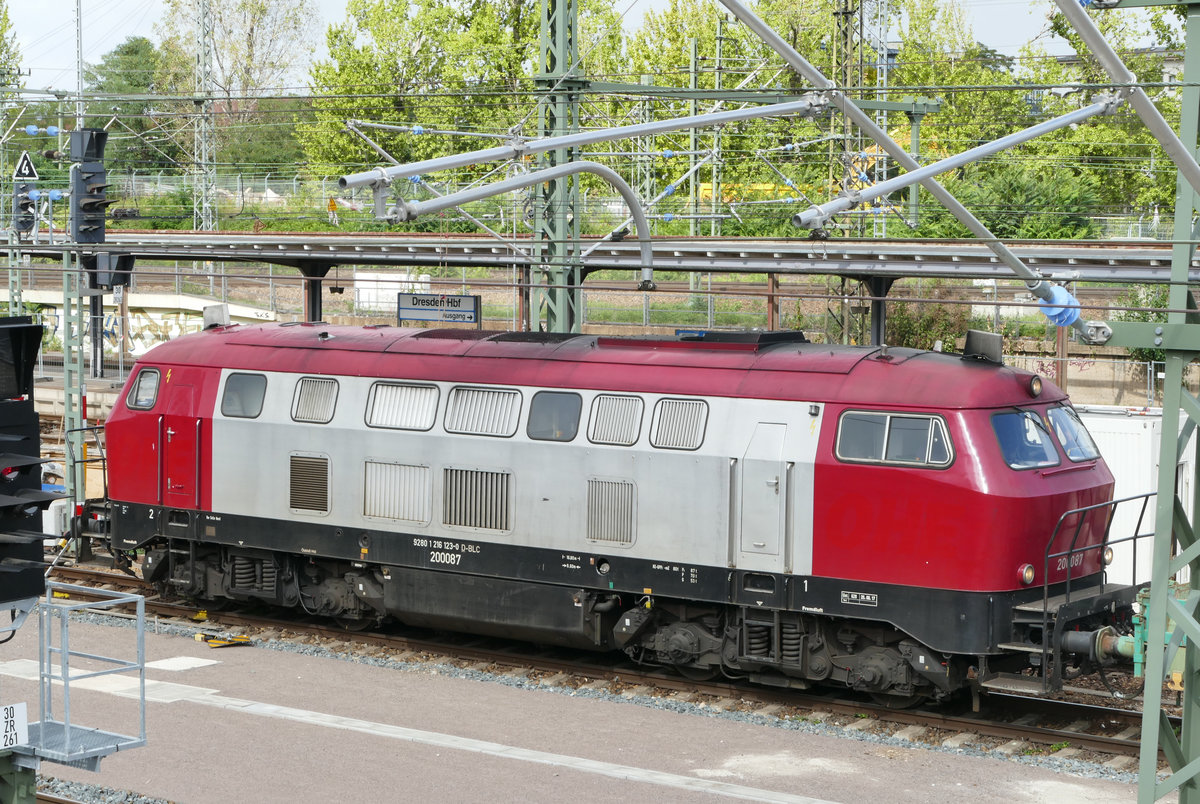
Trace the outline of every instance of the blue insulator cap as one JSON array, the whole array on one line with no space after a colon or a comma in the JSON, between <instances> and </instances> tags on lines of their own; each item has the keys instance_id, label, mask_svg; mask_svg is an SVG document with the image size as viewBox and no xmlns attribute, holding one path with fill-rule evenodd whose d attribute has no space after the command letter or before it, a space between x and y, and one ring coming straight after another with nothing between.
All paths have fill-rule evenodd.
<instances>
[{"instance_id":1,"label":"blue insulator cap","mask_svg":"<svg viewBox=\"0 0 1200 804\"><path fill-rule=\"evenodd\" d=\"M788 188L793 188L795 187L795 183L794 181L790 179L786 179L784 182L785 186L790 187Z\"/></svg>"},{"instance_id":2,"label":"blue insulator cap","mask_svg":"<svg viewBox=\"0 0 1200 804\"><path fill-rule=\"evenodd\" d=\"M798 199L792 196L785 196L783 200L786 203L795 203Z\"/></svg>"},{"instance_id":3,"label":"blue insulator cap","mask_svg":"<svg viewBox=\"0 0 1200 804\"><path fill-rule=\"evenodd\" d=\"M676 185L672 183L667 185L664 189L664 195L669 196L675 193L676 189Z\"/></svg>"},{"instance_id":4,"label":"blue insulator cap","mask_svg":"<svg viewBox=\"0 0 1200 804\"><path fill-rule=\"evenodd\" d=\"M51 136L57 136L59 132L59 127L52 125L50 125L45 128L47 134Z\"/></svg>"},{"instance_id":5,"label":"blue insulator cap","mask_svg":"<svg viewBox=\"0 0 1200 804\"><path fill-rule=\"evenodd\" d=\"M35 189L31 189L26 194L29 199L33 201L36 201L40 199L42 194L39 190Z\"/></svg>"},{"instance_id":6,"label":"blue insulator cap","mask_svg":"<svg viewBox=\"0 0 1200 804\"><path fill-rule=\"evenodd\" d=\"M36 136L39 132L39 127L32 124L28 124L24 129L26 134L32 136Z\"/></svg>"},{"instance_id":7,"label":"blue insulator cap","mask_svg":"<svg viewBox=\"0 0 1200 804\"><path fill-rule=\"evenodd\" d=\"M666 158L673 158L674 154L673 150L667 149L662 152L662 155Z\"/></svg>"},{"instance_id":8,"label":"blue insulator cap","mask_svg":"<svg viewBox=\"0 0 1200 804\"><path fill-rule=\"evenodd\" d=\"M789 143L784 146L784 150L786 151L790 151L794 150L795 146L794 143Z\"/></svg>"},{"instance_id":9,"label":"blue insulator cap","mask_svg":"<svg viewBox=\"0 0 1200 804\"><path fill-rule=\"evenodd\" d=\"M410 182L415 184L421 184L423 180L422 175L418 174L410 177Z\"/></svg>"},{"instance_id":10,"label":"blue insulator cap","mask_svg":"<svg viewBox=\"0 0 1200 804\"><path fill-rule=\"evenodd\" d=\"M1071 326L1080 316L1080 309L1078 300L1064 287L1056 285L1051 285L1051 301L1039 300L1039 305L1043 314L1054 324L1061 327Z\"/></svg>"},{"instance_id":11,"label":"blue insulator cap","mask_svg":"<svg viewBox=\"0 0 1200 804\"><path fill-rule=\"evenodd\" d=\"M49 191L49 197L51 201L60 201L64 197L64 193L60 190L55 189Z\"/></svg>"},{"instance_id":12,"label":"blue insulator cap","mask_svg":"<svg viewBox=\"0 0 1200 804\"><path fill-rule=\"evenodd\" d=\"M418 135L423 134L424 132L423 126L419 125L414 125L411 129L411 133Z\"/></svg>"},{"instance_id":13,"label":"blue insulator cap","mask_svg":"<svg viewBox=\"0 0 1200 804\"><path fill-rule=\"evenodd\" d=\"M666 213L662 215L662 221L669 222L673 220L674 216L672 213Z\"/></svg>"}]
</instances>

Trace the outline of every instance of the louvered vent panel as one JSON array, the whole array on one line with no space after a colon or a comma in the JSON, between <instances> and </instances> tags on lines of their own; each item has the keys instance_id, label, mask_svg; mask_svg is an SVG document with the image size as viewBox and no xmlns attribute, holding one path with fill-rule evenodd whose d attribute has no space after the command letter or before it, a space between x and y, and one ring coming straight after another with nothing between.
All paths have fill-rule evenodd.
<instances>
[{"instance_id":1,"label":"louvered vent panel","mask_svg":"<svg viewBox=\"0 0 1200 804\"><path fill-rule=\"evenodd\" d=\"M297 385L291 418L299 422L328 423L333 417L338 391L338 384L335 380L314 378L302 378Z\"/></svg>"},{"instance_id":2,"label":"louvered vent panel","mask_svg":"<svg viewBox=\"0 0 1200 804\"><path fill-rule=\"evenodd\" d=\"M431 429L435 421L438 398L438 390L435 386L377 383L372 388L367 422L371 426L403 429L424 430Z\"/></svg>"},{"instance_id":3,"label":"louvered vent panel","mask_svg":"<svg viewBox=\"0 0 1200 804\"><path fill-rule=\"evenodd\" d=\"M520 407L520 395L517 391L458 387L451 392L446 417L445 429L451 432L508 437L516 432Z\"/></svg>"},{"instance_id":4,"label":"louvered vent panel","mask_svg":"<svg viewBox=\"0 0 1200 804\"><path fill-rule=\"evenodd\" d=\"M595 443L628 446L634 444L638 437L643 410L643 403L640 398L634 397L599 395L594 402L589 439Z\"/></svg>"},{"instance_id":5,"label":"louvered vent panel","mask_svg":"<svg viewBox=\"0 0 1200 804\"><path fill-rule=\"evenodd\" d=\"M511 516L510 473L445 468L443 480L443 523L448 525L502 531L511 530Z\"/></svg>"},{"instance_id":6,"label":"louvered vent panel","mask_svg":"<svg viewBox=\"0 0 1200 804\"><path fill-rule=\"evenodd\" d=\"M329 511L328 468L328 458L291 455L290 460L290 508L295 509L313 511L325 513Z\"/></svg>"},{"instance_id":7,"label":"louvered vent panel","mask_svg":"<svg viewBox=\"0 0 1200 804\"><path fill-rule=\"evenodd\" d=\"M430 516L430 471L428 467L367 461L365 465L364 516L409 521L417 523L428 523Z\"/></svg>"},{"instance_id":8,"label":"louvered vent panel","mask_svg":"<svg viewBox=\"0 0 1200 804\"><path fill-rule=\"evenodd\" d=\"M705 402L697 400L664 399L659 402L656 423L651 441L654 447L676 449L696 449L702 444L707 415L707 406Z\"/></svg>"},{"instance_id":9,"label":"louvered vent panel","mask_svg":"<svg viewBox=\"0 0 1200 804\"><path fill-rule=\"evenodd\" d=\"M626 481L616 481L589 479L588 485L587 534L589 540L627 545L633 543L634 533L635 503L635 488L633 483Z\"/></svg>"}]
</instances>

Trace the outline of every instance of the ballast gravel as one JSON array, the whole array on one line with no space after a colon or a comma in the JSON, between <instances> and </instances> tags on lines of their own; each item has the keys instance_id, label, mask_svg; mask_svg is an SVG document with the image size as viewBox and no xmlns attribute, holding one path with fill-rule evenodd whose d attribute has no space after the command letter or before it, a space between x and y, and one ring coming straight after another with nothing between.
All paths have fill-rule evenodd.
<instances>
[{"instance_id":1,"label":"ballast gravel","mask_svg":"<svg viewBox=\"0 0 1200 804\"><path fill-rule=\"evenodd\" d=\"M252 637L253 647L327 659L368 665L402 672L423 673L555 694L629 704L687 715L723 719L761 726L900 748L921 748L947 754L988 758L1020 763L1082 778L1098 779L1137 785L1137 772L1121 771L1096 763L1047 755L1010 754L969 746L949 747L843 727L814 718L778 716L759 712L749 712L656 695L615 693L602 686L557 684L515 673L492 672L471 667L459 668L445 661L414 661L409 653L404 659L364 654L363 648L349 643L316 644L309 640L281 638L277 631L267 631ZM100 786L60 780L50 776L39 776L38 790L89 804L171 804L162 800ZM147 623L146 629L155 633L193 639L199 632L209 636L226 637L239 633L154 621ZM123 628L134 628L132 619L84 612L70 615L81 623Z\"/></svg>"}]
</instances>

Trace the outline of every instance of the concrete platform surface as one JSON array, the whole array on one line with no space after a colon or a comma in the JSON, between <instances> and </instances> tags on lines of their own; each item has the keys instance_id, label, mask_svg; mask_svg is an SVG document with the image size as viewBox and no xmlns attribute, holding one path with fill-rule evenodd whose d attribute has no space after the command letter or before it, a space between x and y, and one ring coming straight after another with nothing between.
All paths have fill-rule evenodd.
<instances>
[{"instance_id":1,"label":"concrete platform surface","mask_svg":"<svg viewBox=\"0 0 1200 804\"><path fill-rule=\"evenodd\" d=\"M1135 786L1108 780L1079 778L1010 761L827 736L627 703L447 676L430 668L408 671L256 647L212 648L184 637L147 634L148 746L106 757L98 774L43 762L41 773L180 802L554 801L697 802L721 801L840 802L1128 802L1135 798ZM103 676L72 685L72 722L127 734L137 733L136 683L123 676ZM29 720L37 719L37 630L32 622L0 649L0 703L29 702ZM129 656L135 642L129 629L72 623L70 648L88 653Z\"/></svg>"}]
</instances>

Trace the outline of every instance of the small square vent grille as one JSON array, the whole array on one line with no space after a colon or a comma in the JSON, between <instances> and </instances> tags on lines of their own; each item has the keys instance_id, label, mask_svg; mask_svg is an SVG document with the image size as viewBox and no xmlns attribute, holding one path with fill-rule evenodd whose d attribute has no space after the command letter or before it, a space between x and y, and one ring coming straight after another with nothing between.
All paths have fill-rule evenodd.
<instances>
[{"instance_id":1,"label":"small square vent grille","mask_svg":"<svg viewBox=\"0 0 1200 804\"><path fill-rule=\"evenodd\" d=\"M504 472L445 468L443 476L443 523L447 525L501 531L511 530L511 474Z\"/></svg>"},{"instance_id":2,"label":"small square vent grille","mask_svg":"<svg viewBox=\"0 0 1200 804\"><path fill-rule=\"evenodd\" d=\"M322 456L290 455L290 481L289 488L290 506L293 510L326 513L329 511L329 458Z\"/></svg>"},{"instance_id":3,"label":"small square vent grille","mask_svg":"<svg viewBox=\"0 0 1200 804\"><path fill-rule=\"evenodd\" d=\"M635 487L633 482L592 479L588 479L587 536L588 540L625 545L633 544L634 536L635 508Z\"/></svg>"}]
</instances>

